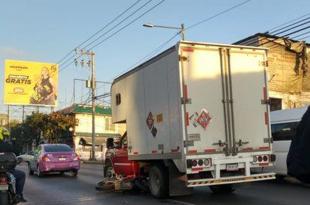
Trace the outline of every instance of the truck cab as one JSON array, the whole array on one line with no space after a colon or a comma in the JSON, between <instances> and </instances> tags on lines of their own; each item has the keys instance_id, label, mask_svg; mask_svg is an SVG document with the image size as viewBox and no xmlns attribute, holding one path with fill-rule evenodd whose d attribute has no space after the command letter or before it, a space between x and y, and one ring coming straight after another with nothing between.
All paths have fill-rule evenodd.
<instances>
[{"instance_id":1,"label":"truck cab","mask_svg":"<svg viewBox=\"0 0 310 205\"><path fill-rule=\"evenodd\" d=\"M126 131L121 137L117 138L108 138L107 143L107 149L105 162L104 169L104 176L107 177L113 177L113 175L121 177L126 177L128 178L137 176L139 173L138 164L134 161L130 161L128 158L127 136L127 132Z\"/></svg>"}]
</instances>

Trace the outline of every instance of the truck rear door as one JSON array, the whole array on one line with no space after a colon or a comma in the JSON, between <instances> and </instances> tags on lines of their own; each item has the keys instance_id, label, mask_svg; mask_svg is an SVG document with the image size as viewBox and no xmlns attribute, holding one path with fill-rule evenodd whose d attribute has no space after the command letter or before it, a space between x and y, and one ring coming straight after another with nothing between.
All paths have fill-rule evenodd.
<instances>
[{"instance_id":1,"label":"truck rear door","mask_svg":"<svg viewBox=\"0 0 310 205\"><path fill-rule=\"evenodd\" d=\"M266 77L265 73L266 63L266 51L262 50L246 49L232 48L227 51L227 57L228 69L231 73L231 90L233 102L232 101L233 112L234 134L233 132L234 148L235 152L260 151L270 151L270 139L268 110L268 106L266 105L267 95Z\"/></svg>"},{"instance_id":2,"label":"truck rear door","mask_svg":"<svg viewBox=\"0 0 310 205\"><path fill-rule=\"evenodd\" d=\"M190 46L186 44L180 49L183 87L183 102L185 105L185 120L187 136L186 145L187 154L224 153L224 150L226 141L225 136L224 113L222 102L222 93L221 70L221 56L218 47L198 46Z\"/></svg>"},{"instance_id":3,"label":"truck rear door","mask_svg":"<svg viewBox=\"0 0 310 205\"><path fill-rule=\"evenodd\" d=\"M226 155L237 155L238 152L245 152L257 150L270 150L269 138L268 111L268 107L265 103L267 98L265 72L265 50L258 50L247 48L239 48L211 45L199 45L187 44L185 43L180 46L180 61L182 72L182 85L185 123L186 139L186 150L187 154L205 154L222 153Z\"/></svg>"}]
</instances>

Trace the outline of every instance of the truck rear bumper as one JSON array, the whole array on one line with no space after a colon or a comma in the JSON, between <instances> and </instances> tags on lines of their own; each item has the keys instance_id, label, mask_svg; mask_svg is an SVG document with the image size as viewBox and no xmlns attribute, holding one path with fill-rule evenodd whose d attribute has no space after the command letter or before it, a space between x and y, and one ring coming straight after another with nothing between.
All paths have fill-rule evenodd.
<instances>
[{"instance_id":1,"label":"truck rear bumper","mask_svg":"<svg viewBox=\"0 0 310 205\"><path fill-rule=\"evenodd\" d=\"M257 181L270 180L275 179L275 173L264 173L262 174L255 174L248 176L242 176L226 177L218 178L204 179L188 180L187 183L187 187L194 187L205 186L216 185L227 184L240 183Z\"/></svg>"}]
</instances>

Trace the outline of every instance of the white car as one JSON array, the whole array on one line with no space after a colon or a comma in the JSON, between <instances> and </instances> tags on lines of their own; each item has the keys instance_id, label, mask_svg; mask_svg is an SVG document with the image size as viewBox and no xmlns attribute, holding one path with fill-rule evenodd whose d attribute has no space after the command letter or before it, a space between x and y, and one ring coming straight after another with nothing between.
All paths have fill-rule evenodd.
<instances>
[{"instance_id":1,"label":"white car","mask_svg":"<svg viewBox=\"0 0 310 205\"><path fill-rule=\"evenodd\" d=\"M21 159L22 161L27 163L31 161L34 157L34 153L35 152L31 151L30 152L17 156L17 159Z\"/></svg>"},{"instance_id":2,"label":"white car","mask_svg":"<svg viewBox=\"0 0 310 205\"><path fill-rule=\"evenodd\" d=\"M287 166L286 161L291 142L292 138L296 133L297 127L308 107L303 107L305 108L300 108L283 110L273 111L270 115L271 129L273 141L273 151L276 156L276 160L273 168L272 169L276 174L281 175L287 175Z\"/></svg>"}]
</instances>

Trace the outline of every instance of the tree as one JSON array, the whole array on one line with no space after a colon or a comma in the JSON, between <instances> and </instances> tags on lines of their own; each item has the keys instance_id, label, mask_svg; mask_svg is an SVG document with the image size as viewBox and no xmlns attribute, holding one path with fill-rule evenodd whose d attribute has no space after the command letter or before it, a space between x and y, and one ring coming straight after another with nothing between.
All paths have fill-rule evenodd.
<instances>
[{"instance_id":1,"label":"tree","mask_svg":"<svg viewBox=\"0 0 310 205\"><path fill-rule=\"evenodd\" d=\"M45 114L36 112L34 112L29 117L28 115L24 123L17 124L11 128L11 136L14 140L15 144L20 150L24 145L28 145L33 143L37 146L43 141L50 143L63 143L72 144L72 135L69 129L75 127L75 121L73 116L61 114L62 113L54 112L49 114Z\"/></svg>"}]
</instances>

